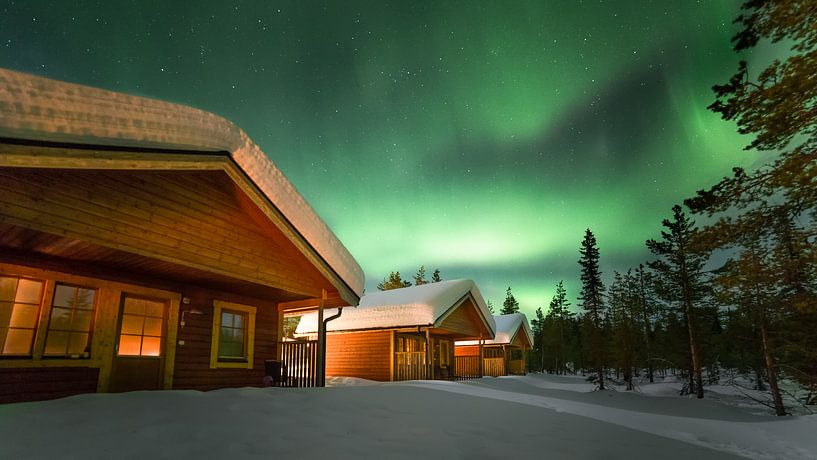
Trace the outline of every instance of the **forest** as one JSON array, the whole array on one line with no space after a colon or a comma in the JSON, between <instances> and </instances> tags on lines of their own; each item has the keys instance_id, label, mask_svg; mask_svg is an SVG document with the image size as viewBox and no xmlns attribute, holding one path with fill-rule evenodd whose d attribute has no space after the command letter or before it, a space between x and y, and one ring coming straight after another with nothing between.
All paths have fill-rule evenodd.
<instances>
[{"instance_id":1,"label":"forest","mask_svg":"<svg viewBox=\"0 0 817 460\"><path fill-rule=\"evenodd\" d=\"M817 404L817 255L813 246L817 237L817 97L817 10L792 2L746 1L737 22L741 29L733 38L734 51L742 58L762 44L786 49L783 56L758 69L740 59L735 73L727 82L714 86L714 100L708 108L735 125L747 140L746 154L770 159L752 171L734 167L732 174L673 207L661 225L661 232L645 242L652 257L635 267L620 267L605 286L599 266L603 251L588 228L580 245L581 288L575 307L561 282L548 307L537 309L532 324L536 342L529 361L532 371L587 374L603 390L608 379L625 383L630 390L640 382L674 373L686 381L683 392L703 399L705 386L740 374L749 377L755 389L769 391L770 405L778 416L789 413L783 398L789 390L781 382L795 382L801 390L795 400L804 405Z\"/></svg>"}]
</instances>

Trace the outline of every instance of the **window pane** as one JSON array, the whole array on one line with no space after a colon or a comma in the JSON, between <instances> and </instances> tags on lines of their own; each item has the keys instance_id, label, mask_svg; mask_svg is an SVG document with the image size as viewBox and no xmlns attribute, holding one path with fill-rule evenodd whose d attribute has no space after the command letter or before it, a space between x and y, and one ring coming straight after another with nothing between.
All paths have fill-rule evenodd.
<instances>
[{"instance_id":1,"label":"window pane","mask_svg":"<svg viewBox=\"0 0 817 460\"><path fill-rule=\"evenodd\" d=\"M28 328L34 329L36 327L39 305L29 305L16 303L13 308L9 327Z\"/></svg>"},{"instance_id":2,"label":"window pane","mask_svg":"<svg viewBox=\"0 0 817 460\"><path fill-rule=\"evenodd\" d=\"M7 301L12 301L14 297L15 288L17 283L17 278L5 277L0 277L0 302Z\"/></svg>"},{"instance_id":3,"label":"window pane","mask_svg":"<svg viewBox=\"0 0 817 460\"><path fill-rule=\"evenodd\" d=\"M243 319L244 319L243 315L237 314L234 315L233 325L234 327L239 329L243 329Z\"/></svg>"},{"instance_id":4,"label":"window pane","mask_svg":"<svg viewBox=\"0 0 817 460\"><path fill-rule=\"evenodd\" d=\"M146 307L146 315L156 317L164 317L164 304L159 302L145 301Z\"/></svg>"},{"instance_id":5,"label":"window pane","mask_svg":"<svg viewBox=\"0 0 817 460\"><path fill-rule=\"evenodd\" d=\"M133 356L137 356L140 354L141 336L121 335L120 338L118 355Z\"/></svg>"},{"instance_id":6,"label":"window pane","mask_svg":"<svg viewBox=\"0 0 817 460\"><path fill-rule=\"evenodd\" d=\"M233 327L235 315L231 313L222 311L222 318L221 323L223 327Z\"/></svg>"},{"instance_id":7,"label":"window pane","mask_svg":"<svg viewBox=\"0 0 817 460\"><path fill-rule=\"evenodd\" d=\"M226 327L222 327L220 330L220 342L232 342L234 341L233 336L233 332L232 328Z\"/></svg>"},{"instance_id":8,"label":"window pane","mask_svg":"<svg viewBox=\"0 0 817 460\"><path fill-rule=\"evenodd\" d=\"M80 331L85 332L90 331L91 327L91 323L93 312L85 310L78 310L74 312L74 319L70 330L75 331Z\"/></svg>"},{"instance_id":9,"label":"window pane","mask_svg":"<svg viewBox=\"0 0 817 460\"><path fill-rule=\"evenodd\" d=\"M76 308L82 309L89 310L93 309L95 302L96 290L92 289L87 289L79 288L78 291L76 304Z\"/></svg>"},{"instance_id":10,"label":"window pane","mask_svg":"<svg viewBox=\"0 0 817 460\"><path fill-rule=\"evenodd\" d=\"M70 354L83 354L86 350L88 343L88 333L74 333L70 336L68 352Z\"/></svg>"},{"instance_id":11,"label":"window pane","mask_svg":"<svg viewBox=\"0 0 817 460\"><path fill-rule=\"evenodd\" d=\"M122 320L121 333L126 334L141 335L143 331L143 326L144 316L139 316L124 314Z\"/></svg>"},{"instance_id":12,"label":"window pane","mask_svg":"<svg viewBox=\"0 0 817 460\"><path fill-rule=\"evenodd\" d=\"M69 333L67 332L49 331L46 342L44 354L48 355L55 354L62 355L66 353L69 337Z\"/></svg>"},{"instance_id":13,"label":"window pane","mask_svg":"<svg viewBox=\"0 0 817 460\"><path fill-rule=\"evenodd\" d=\"M3 350L3 354L27 355L30 354L33 337L33 330L23 329L9 329L8 332Z\"/></svg>"},{"instance_id":14,"label":"window pane","mask_svg":"<svg viewBox=\"0 0 817 460\"><path fill-rule=\"evenodd\" d=\"M49 323L49 329L66 330L70 330L71 326L71 315L72 311L68 309L55 307L51 311L51 315Z\"/></svg>"},{"instance_id":15,"label":"window pane","mask_svg":"<svg viewBox=\"0 0 817 460\"><path fill-rule=\"evenodd\" d=\"M24 279L20 279L18 283L17 292L16 291L15 302L38 304L40 303L43 282Z\"/></svg>"},{"instance_id":16,"label":"window pane","mask_svg":"<svg viewBox=\"0 0 817 460\"><path fill-rule=\"evenodd\" d=\"M74 301L76 292L76 288L69 286L61 285L57 285L55 291L53 304L54 306L65 307L71 308L74 304Z\"/></svg>"},{"instance_id":17,"label":"window pane","mask_svg":"<svg viewBox=\"0 0 817 460\"><path fill-rule=\"evenodd\" d=\"M124 309L126 314L127 313L138 315L145 315L145 301L141 299L138 299L127 297L125 301Z\"/></svg>"},{"instance_id":18,"label":"window pane","mask_svg":"<svg viewBox=\"0 0 817 460\"><path fill-rule=\"evenodd\" d=\"M162 324L163 322L161 318L146 317L144 324L144 335L149 336L161 337L162 333Z\"/></svg>"},{"instance_id":19,"label":"window pane","mask_svg":"<svg viewBox=\"0 0 817 460\"><path fill-rule=\"evenodd\" d=\"M142 356L160 356L161 338L156 337L144 337L142 344Z\"/></svg>"},{"instance_id":20,"label":"window pane","mask_svg":"<svg viewBox=\"0 0 817 460\"><path fill-rule=\"evenodd\" d=\"M243 344L239 343L229 342L221 342L219 348L219 356L222 357L235 358L239 358L244 357L243 348Z\"/></svg>"}]
</instances>

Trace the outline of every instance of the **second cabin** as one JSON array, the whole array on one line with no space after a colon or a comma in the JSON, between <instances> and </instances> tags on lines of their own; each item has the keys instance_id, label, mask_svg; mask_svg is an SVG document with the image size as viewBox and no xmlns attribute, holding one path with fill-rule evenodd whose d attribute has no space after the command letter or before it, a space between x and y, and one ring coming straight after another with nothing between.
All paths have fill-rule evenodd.
<instances>
[{"instance_id":1,"label":"second cabin","mask_svg":"<svg viewBox=\"0 0 817 460\"><path fill-rule=\"evenodd\" d=\"M482 367L482 376L499 376L526 373L526 352L532 348L533 335L525 315L521 313L513 313L511 314L493 316L496 326L496 334L495 338L484 341L480 354L480 343L474 340L458 341L455 346L455 354L458 360L467 357L477 357L481 354L483 358Z\"/></svg>"},{"instance_id":2,"label":"second cabin","mask_svg":"<svg viewBox=\"0 0 817 460\"><path fill-rule=\"evenodd\" d=\"M341 315L327 323L326 358L326 376L353 377L381 381L432 379L453 379L457 376L454 343L459 340L479 341L493 338L495 333L494 321L475 283L470 280L452 280L368 294L362 297L358 307L326 311L326 318ZM295 336L312 338L318 329L318 314L313 313L302 316Z\"/></svg>"}]
</instances>

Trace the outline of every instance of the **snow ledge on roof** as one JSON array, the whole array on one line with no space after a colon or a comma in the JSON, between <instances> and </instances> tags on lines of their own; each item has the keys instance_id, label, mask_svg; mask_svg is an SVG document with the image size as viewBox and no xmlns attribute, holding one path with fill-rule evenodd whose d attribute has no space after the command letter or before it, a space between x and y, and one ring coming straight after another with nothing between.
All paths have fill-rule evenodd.
<instances>
[{"instance_id":1,"label":"snow ledge on roof","mask_svg":"<svg viewBox=\"0 0 817 460\"><path fill-rule=\"evenodd\" d=\"M0 137L30 140L125 147L228 152L234 161L337 274L359 297L363 294L364 274L359 264L293 185L245 132L228 120L211 113L182 105L43 78L0 68Z\"/></svg>"},{"instance_id":2,"label":"snow ledge on roof","mask_svg":"<svg viewBox=\"0 0 817 460\"><path fill-rule=\"evenodd\" d=\"M471 280L461 280L450 280L391 290L374 292L363 296L358 307L344 309L341 317L327 323L327 331L343 331L396 328L396 327L437 326L452 306L465 296L470 294L492 335L497 328L477 285ZM317 313L310 313L302 317L296 330L296 334L308 334L317 332ZM326 309L325 317L335 314L338 309Z\"/></svg>"}]
</instances>

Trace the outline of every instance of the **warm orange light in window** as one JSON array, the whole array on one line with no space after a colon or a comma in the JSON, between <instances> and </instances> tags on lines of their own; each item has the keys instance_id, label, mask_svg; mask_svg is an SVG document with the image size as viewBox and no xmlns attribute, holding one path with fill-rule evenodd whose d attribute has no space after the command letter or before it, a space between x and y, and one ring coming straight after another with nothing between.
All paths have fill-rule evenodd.
<instances>
[{"instance_id":1,"label":"warm orange light in window","mask_svg":"<svg viewBox=\"0 0 817 460\"><path fill-rule=\"evenodd\" d=\"M124 335L124 334L120 336L120 339L118 355L129 356L140 356L141 340L141 336Z\"/></svg>"}]
</instances>

